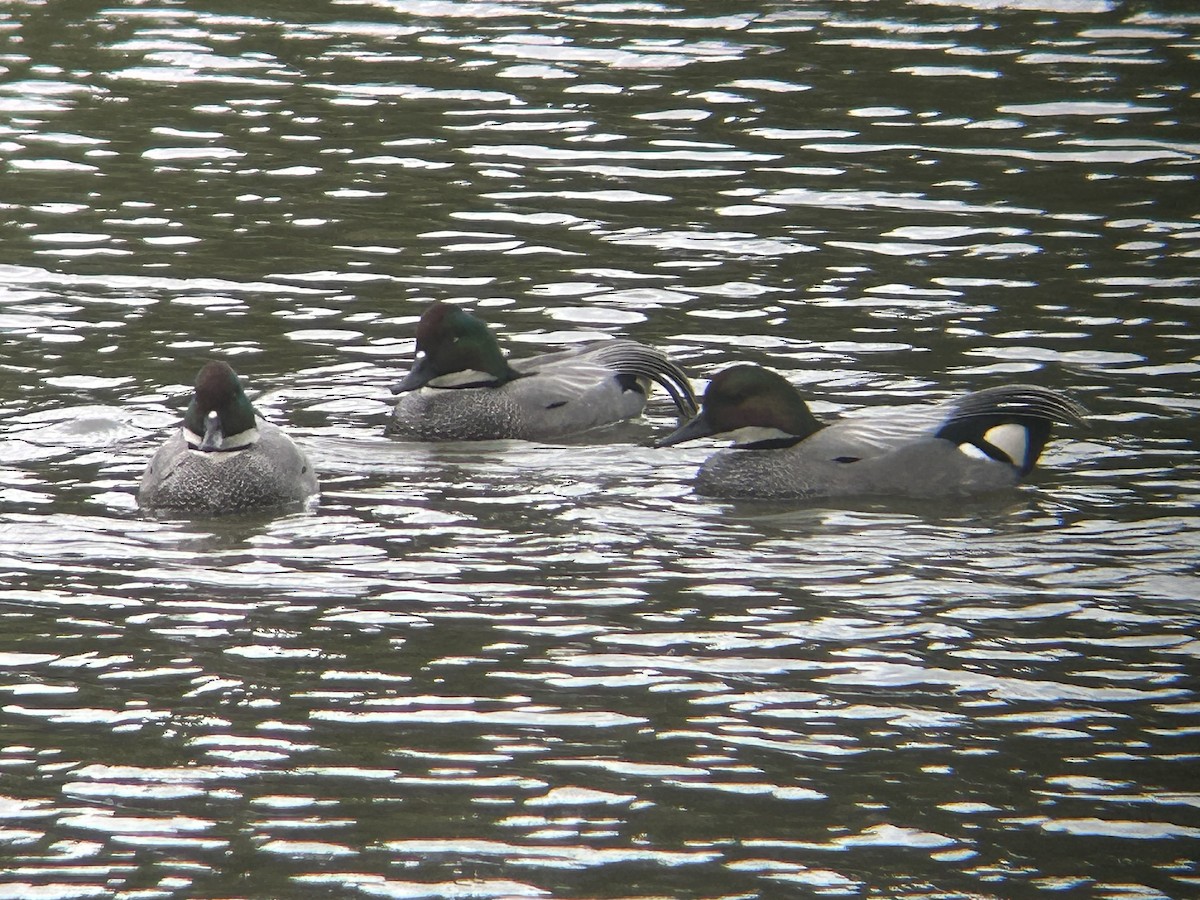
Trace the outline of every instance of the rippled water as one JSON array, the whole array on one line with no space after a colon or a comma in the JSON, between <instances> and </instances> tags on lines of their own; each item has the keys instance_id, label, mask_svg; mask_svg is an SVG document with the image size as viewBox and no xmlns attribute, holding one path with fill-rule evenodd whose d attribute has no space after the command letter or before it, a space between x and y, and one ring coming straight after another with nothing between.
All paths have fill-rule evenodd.
<instances>
[{"instance_id":1,"label":"rippled water","mask_svg":"<svg viewBox=\"0 0 1200 900\"><path fill-rule=\"evenodd\" d=\"M706 5L378 0L329 4L10 4L0 11L0 223L0 608L6 639L0 642L0 897L1016 897L1185 898L1200 892L1197 510L1197 91L1200 15L1183 4L1064 0ZM1022 380L1066 390L1092 410L1088 428L1064 428L1029 486L967 503L728 504L692 495L689 480L711 447L649 448L675 421L661 396L643 419L565 443L418 446L383 438L389 386L408 365L416 316L434 298L464 303L489 319L517 355L618 333L667 349L698 378L743 359L784 370L824 414ZM138 514L132 490L152 450L176 422L202 359L231 358L264 412L304 442L322 474L322 501L311 513L208 521L155 520Z\"/></svg>"}]
</instances>

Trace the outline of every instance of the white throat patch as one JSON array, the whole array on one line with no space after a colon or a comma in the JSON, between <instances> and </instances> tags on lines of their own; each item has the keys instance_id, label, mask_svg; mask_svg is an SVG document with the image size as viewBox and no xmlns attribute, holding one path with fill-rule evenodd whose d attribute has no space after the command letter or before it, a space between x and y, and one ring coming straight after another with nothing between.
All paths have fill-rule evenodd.
<instances>
[{"instance_id":1,"label":"white throat patch","mask_svg":"<svg viewBox=\"0 0 1200 900\"><path fill-rule=\"evenodd\" d=\"M487 385L496 381L495 377L488 373L476 370L464 370L436 377L428 382L427 386L437 388L456 388Z\"/></svg>"},{"instance_id":2,"label":"white throat patch","mask_svg":"<svg viewBox=\"0 0 1200 900\"><path fill-rule=\"evenodd\" d=\"M224 439L218 453L234 451L248 448L257 442L259 438L259 429L255 426ZM199 449L204 442L203 436L197 434L185 426L181 428L182 435L189 448L195 452L207 455L214 451L203 451Z\"/></svg>"},{"instance_id":3,"label":"white throat patch","mask_svg":"<svg viewBox=\"0 0 1200 900\"><path fill-rule=\"evenodd\" d=\"M237 434L226 437L222 447L222 451L231 451L244 449L253 445L259 440L259 432L257 426L253 426Z\"/></svg>"},{"instance_id":4,"label":"white throat patch","mask_svg":"<svg viewBox=\"0 0 1200 900\"><path fill-rule=\"evenodd\" d=\"M744 446L768 441L795 440L795 436L777 428L761 426L747 426L742 428L720 434L718 437L729 440L736 446Z\"/></svg>"}]
</instances>

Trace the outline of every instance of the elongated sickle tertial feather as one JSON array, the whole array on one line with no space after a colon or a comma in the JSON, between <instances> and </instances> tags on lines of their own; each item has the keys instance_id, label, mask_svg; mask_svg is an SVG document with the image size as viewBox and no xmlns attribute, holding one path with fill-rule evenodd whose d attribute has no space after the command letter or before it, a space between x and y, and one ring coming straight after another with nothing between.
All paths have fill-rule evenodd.
<instances>
[{"instance_id":1,"label":"elongated sickle tertial feather","mask_svg":"<svg viewBox=\"0 0 1200 900\"><path fill-rule=\"evenodd\" d=\"M1082 423L1087 413L1085 408L1060 393L1034 385L1013 385L989 388L968 394L954 401L953 410L945 422L948 424L976 416L1015 416L1030 417L1063 424Z\"/></svg>"},{"instance_id":2,"label":"elongated sickle tertial feather","mask_svg":"<svg viewBox=\"0 0 1200 900\"><path fill-rule=\"evenodd\" d=\"M949 414L938 431L937 436L971 448L988 457L1013 464L1024 476L1032 470L1049 437L1053 423L1081 423L1086 412L1083 407L1058 392L1032 385L1016 385L991 388L965 395L952 403Z\"/></svg>"},{"instance_id":3,"label":"elongated sickle tertial feather","mask_svg":"<svg viewBox=\"0 0 1200 900\"><path fill-rule=\"evenodd\" d=\"M602 344L596 351L596 360L620 374L647 379L662 386L668 393L682 416L691 417L699 411L698 402L686 373L676 364L659 351L633 341L623 340L615 340Z\"/></svg>"}]
</instances>

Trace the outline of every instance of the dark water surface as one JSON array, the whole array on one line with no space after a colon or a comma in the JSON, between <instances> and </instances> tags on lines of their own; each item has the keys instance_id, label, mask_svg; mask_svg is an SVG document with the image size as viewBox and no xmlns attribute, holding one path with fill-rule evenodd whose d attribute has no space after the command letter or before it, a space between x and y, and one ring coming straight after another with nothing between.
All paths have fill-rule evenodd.
<instances>
[{"instance_id":1,"label":"dark water surface","mask_svg":"<svg viewBox=\"0 0 1200 900\"><path fill-rule=\"evenodd\" d=\"M1200 895L1197 374L1200 348L1200 11L1188 3L1075 0L669 4L653 2L62 3L0 7L0 628L0 898L310 897L475 898L1024 897L1185 898ZM693 496L688 481L711 447L649 448L674 422L661 396L641 420L565 444L407 445L382 438L389 386L409 364L416 316L436 298L481 312L520 355L613 333L667 348L698 378L742 359L783 370L824 414L1026 380L1065 390L1093 411L1088 427L1062 429L1029 486L969 503L728 504ZM152 450L176 421L201 361L230 358L265 413L303 441L324 477L321 503L310 513L216 521L155 521L137 513L132 490Z\"/></svg>"}]
</instances>

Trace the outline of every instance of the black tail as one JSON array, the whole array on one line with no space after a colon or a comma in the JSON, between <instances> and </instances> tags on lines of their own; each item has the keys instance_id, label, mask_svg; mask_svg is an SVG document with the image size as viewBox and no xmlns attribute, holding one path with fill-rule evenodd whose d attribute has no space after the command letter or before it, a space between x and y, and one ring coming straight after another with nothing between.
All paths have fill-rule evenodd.
<instances>
[{"instance_id":1,"label":"black tail","mask_svg":"<svg viewBox=\"0 0 1200 900\"><path fill-rule=\"evenodd\" d=\"M1016 385L991 388L968 394L954 402L950 414L936 435L957 444L970 444L991 458L1014 465L1024 477L1032 470L1049 438L1053 423L1082 423L1087 410L1063 395L1045 388L1031 385Z\"/></svg>"}]
</instances>

